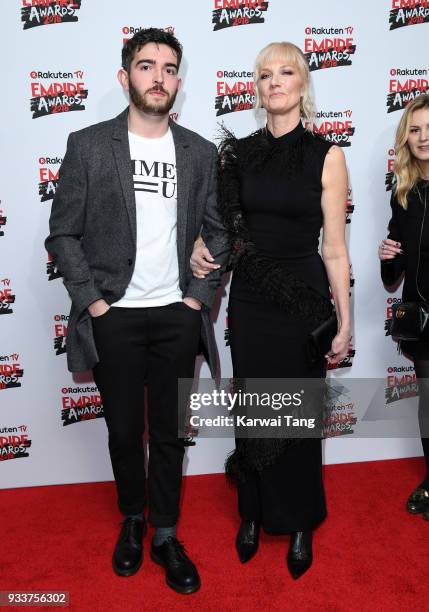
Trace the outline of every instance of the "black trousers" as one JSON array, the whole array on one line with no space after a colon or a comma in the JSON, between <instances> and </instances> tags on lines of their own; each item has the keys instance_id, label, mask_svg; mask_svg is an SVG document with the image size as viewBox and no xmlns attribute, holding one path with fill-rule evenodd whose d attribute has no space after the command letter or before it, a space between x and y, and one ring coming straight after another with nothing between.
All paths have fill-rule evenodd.
<instances>
[{"instance_id":1,"label":"black trousers","mask_svg":"<svg viewBox=\"0 0 429 612\"><path fill-rule=\"evenodd\" d=\"M419 399L418 416L421 435L421 439L426 467L426 476L422 484L423 484L424 488L429 488L429 359L423 359L419 357L414 357L414 362L415 370L419 385Z\"/></svg>"},{"instance_id":2,"label":"black trousers","mask_svg":"<svg viewBox=\"0 0 429 612\"><path fill-rule=\"evenodd\" d=\"M94 378L101 394L108 431L110 456L117 489L119 510L125 514L141 513L146 503L144 455L144 402L145 382L147 386L149 441L149 453L147 473L149 520L156 527L173 526L178 520L184 449L183 438L178 438L178 379L194 377L195 359L199 343L201 326L201 313L182 302L177 302L167 306L144 308L127 308L113 307L105 314L92 320L95 341L100 360L94 369Z\"/></svg>"}]
</instances>

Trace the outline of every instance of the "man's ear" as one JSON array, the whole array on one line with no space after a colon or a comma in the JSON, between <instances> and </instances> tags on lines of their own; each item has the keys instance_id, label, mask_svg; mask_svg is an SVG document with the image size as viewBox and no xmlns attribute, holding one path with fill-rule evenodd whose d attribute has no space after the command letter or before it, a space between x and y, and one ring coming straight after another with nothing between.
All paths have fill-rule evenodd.
<instances>
[{"instance_id":1,"label":"man's ear","mask_svg":"<svg viewBox=\"0 0 429 612\"><path fill-rule=\"evenodd\" d=\"M125 91L129 91L129 76L127 72L124 68L120 68L117 74L117 77L120 84Z\"/></svg>"}]
</instances>

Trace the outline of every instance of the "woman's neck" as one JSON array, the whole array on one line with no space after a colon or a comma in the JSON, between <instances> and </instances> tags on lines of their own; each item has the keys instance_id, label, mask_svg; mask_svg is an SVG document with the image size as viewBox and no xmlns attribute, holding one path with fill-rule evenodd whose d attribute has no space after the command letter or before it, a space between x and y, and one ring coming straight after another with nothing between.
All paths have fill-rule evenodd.
<instances>
[{"instance_id":1,"label":"woman's neck","mask_svg":"<svg viewBox=\"0 0 429 612\"><path fill-rule=\"evenodd\" d=\"M279 115L267 114L267 127L273 136L276 138L280 137L296 128L300 121L300 117L299 113L292 113L285 115Z\"/></svg>"}]
</instances>

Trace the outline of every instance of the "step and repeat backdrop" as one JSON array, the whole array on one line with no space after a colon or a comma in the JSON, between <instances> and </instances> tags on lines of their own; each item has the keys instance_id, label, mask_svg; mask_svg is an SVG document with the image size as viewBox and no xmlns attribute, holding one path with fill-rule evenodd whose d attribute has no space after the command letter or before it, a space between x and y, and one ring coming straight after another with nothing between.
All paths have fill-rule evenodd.
<instances>
[{"instance_id":1,"label":"step and repeat backdrop","mask_svg":"<svg viewBox=\"0 0 429 612\"><path fill-rule=\"evenodd\" d=\"M1 135L0 234L0 487L12 487L112 479L101 397L89 373L72 376L65 367L69 300L59 273L44 247L51 204L56 190L68 133L117 115L128 103L116 79L123 42L142 27L157 26L173 32L184 45L183 86L172 112L172 119L215 142L220 121L240 137L263 125L264 117L253 112L253 64L258 51L269 42L287 40L299 45L308 58L318 112L313 129L344 149L349 171L349 190L344 212L352 264L350 289L354 314L354 332L348 360L328 373L337 378L380 378L386 382L380 410L401 412L401 397L416 394L413 364L396 351L396 344L385 335L384 326L394 302L400 299L401 289L392 294L385 291L379 277L377 245L386 234L394 157L394 132L405 104L429 87L429 60L427 52L429 5L427 0L379 0L348 3L339 0L302 4L289 0L161 0L157 2L81 0L8 0L2 3L0 68L3 80ZM410 456L421 454L418 438L351 439L347 427L334 427L325 444L325 462L330 463ZM184 470L190 474L222 471L224 460L233 443L231 439L197 439L197 445L188 449ZM213 312L222 376L228 378L232 374L228 344L227 277ZM353 400L341 406L344 424L353 420ZM198 377L210 376L205 362L197 362Z\"/></svg>"}]
</instances>

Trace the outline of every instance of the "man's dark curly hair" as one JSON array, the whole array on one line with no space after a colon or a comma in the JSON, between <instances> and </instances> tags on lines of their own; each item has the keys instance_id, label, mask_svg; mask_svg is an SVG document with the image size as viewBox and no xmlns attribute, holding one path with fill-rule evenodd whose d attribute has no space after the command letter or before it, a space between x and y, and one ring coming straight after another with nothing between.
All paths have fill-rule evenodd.
<instances>
[{"instance_id":1,"label":"man's dark curly hair","mask_svg":"<svg viewBox=\"0 0 429 612\"><path fill-rule=\"evenodd\" d=\"M129 74L131 64L135 54L137 52L145 45L149 43L162 44L169 46L175 53L177 57L177 68L179 68L182 57L182 46L174 35L161 29L155 28L147 28L139 31L130 39L124 44L122 51L122 66Z\"/></svg>"}]
</instances>

